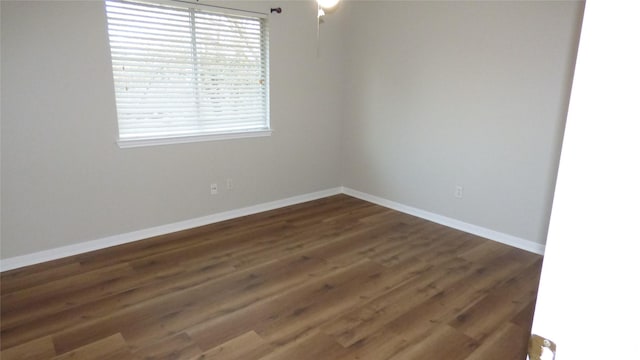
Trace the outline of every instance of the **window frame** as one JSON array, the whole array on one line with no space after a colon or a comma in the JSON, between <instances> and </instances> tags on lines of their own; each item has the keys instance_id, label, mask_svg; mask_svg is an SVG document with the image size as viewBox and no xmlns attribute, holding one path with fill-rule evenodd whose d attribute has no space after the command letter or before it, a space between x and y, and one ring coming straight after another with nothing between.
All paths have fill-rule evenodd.
<instances>
[{"instance_id":1,"label":"window frame","mask_svg":"<svg viewBox=\"0 0 640 360\"><path fill-rule=\"evenodd\" d=\"M223 16L244 17L258 19L265 25L261 26L262 50L265 83L264 92L264 127L253 129L227 130L212 132L197 132L186 134L171 134L156 136L122 138L121 125L117 100L118 95L113 63L111 36L108 29L108 39L112 72L114 83L114 94L116 98L117 124L118 133L116 142L120 148L142 147L147 146L175 144L210 141L271 136L273 131L270 120L270 88L269 39L268 17L266 13L222 7L205 0L113 0L104 0L105 8L105 14L109 25L107 6L107 1L118 2L132 2L160 6L164 5L187 9L201 10ZM195 40L192 46L197 46ZM198 63L194 60L194 66ZM200 113L197 118L200 119Z\"/></svg>"}]
</instances>

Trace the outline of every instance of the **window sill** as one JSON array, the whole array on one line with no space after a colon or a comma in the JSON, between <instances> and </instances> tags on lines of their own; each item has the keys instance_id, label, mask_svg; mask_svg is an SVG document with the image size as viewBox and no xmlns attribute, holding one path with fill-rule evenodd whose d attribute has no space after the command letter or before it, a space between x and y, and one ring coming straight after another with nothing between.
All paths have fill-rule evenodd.
<instances>
[{"instance_id":1,"label":"window sill","mask_svg":"<svg viewBox=\"0 0 640 360\"><path fill-rule=\"evenodd\" d=\"M117 143L120 148L128 148L141 147L176 144L212 141L235 139L246 138L271 136L272 130L267 130L247 131L216 134L170 137L142 139L132 139L118 140Z\"/></svg>"}]
</instances>

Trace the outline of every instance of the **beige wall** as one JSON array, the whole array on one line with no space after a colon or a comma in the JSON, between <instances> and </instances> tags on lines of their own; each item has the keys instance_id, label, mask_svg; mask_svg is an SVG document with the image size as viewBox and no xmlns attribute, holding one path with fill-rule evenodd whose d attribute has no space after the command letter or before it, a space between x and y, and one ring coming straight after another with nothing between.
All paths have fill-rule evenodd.
<instances>
[{"instance_id":1,"label":"beige wall","mask_svg":"<svg viewBox=\"0 0 640 360\"><path fill-rule=\"evenodd\" d=\"M272 137L126 149L116 146L117 129L104 10L101 1L1 1L2 89L2 227L2 258L8 258L181 221L343 185L359 191L542 244L545 239L583 4L579 2L346 1L321 27L319 56L317 51L314 2L306 1L232 2L266 11L273 6L283 6L283 14L271 17L271 117L274 133ZM223 184L228 176L234 180L234 190L209 196L209 183ZM464 199L458 200L452 195L456 184L464 186Z\"/></svg>"},{"instance_id":2,"label":"beige wall","mask_svg":"<svg viewBox=\"0 0 640 360\"><path fill-rule=\"evenodd\" d=\"M345 186L396 202L538 243L545 241L582 13L584 3L557 1L477 1L471 2L449 1L356 1L346 6L347 82L345 110L343 181ZM464 199L455 199L454 192L456 184L464 187Z\"/></svg>"},{"instance_id":3,"label":"beige wall","mask_svg":"<svg viewBox=\"0 0 640 360\"><path fill-rule=\"evenodd\" d=\"M124 233L339 186L340 113L342 97L335 90L342 80L341 65L335 52L340 50L340 34L332 21L323 24L321 54L317 57L314 7L304 2L271 2L234 4L268 12L270 6L283 6L284 13L270 18L271 60L271 118L274 134L270 137L127 149L116 146L117 126L109 50L103 1L2 1L1 37L2 61L2 259ZM209 194L209 183L219 183L220 193L214 197ZM235 188L230 193L222 186L228 177L233 178Z\"/></svg>"}]
</instances>

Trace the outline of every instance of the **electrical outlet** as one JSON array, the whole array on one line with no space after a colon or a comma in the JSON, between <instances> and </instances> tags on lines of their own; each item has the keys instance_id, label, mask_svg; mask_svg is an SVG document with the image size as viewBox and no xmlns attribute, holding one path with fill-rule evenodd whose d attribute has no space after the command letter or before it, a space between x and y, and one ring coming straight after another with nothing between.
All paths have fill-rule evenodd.
<instances>
[{"instance_id":1,"label":"electrical outlet","mask_svg":"<svg viewBox=\"0 0 640 360\"><path fill-rule=\"evenodd\" d=\"M210 186L210 191L211 195L216 195L218 192L218 187L216 183L212 183Z\"/></svg>"},{"instance_id":2,"label":"electrical outlet","mask_svg":"<svg viewBox=\"0 0 640 360\"><path fill-rule=\"evenodd\" d=\"M228 191L233 189L233 179L231 178L227 178L226 182L227 186Z\"/></svg>"},{"instance_id":3,"label":"electrical outlet","mask_svg":"<svg viewBox=\"0 0 640 360\"><path fill-rule=\"evenodd\" d=\"M455 190L454 194L455 198L462 199L463 197L463 187L459 185L458 184L455 188Z\"/></svg>"}]
</instances>

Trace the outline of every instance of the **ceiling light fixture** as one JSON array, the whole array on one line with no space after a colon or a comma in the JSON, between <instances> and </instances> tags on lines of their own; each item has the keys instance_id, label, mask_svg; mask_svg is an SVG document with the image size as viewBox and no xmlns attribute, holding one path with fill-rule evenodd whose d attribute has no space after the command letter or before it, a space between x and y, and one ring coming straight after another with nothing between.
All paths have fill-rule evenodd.
<instances>
[{"instance_id":1,"label":"ceiling light fixture","mask_svg":"<svg viewBox=\"0 0 640 360\"><path fill-rule=\"evenodd\" d=\"M319 22L324 15L325 17L325 10L330 10L334 8L339 2L341 0L316 0L318 7L318 16Z\"/></svg>"},{"instance_id":2,"label":"ceiling light fixture","mask_svg":"<svg viewBox=\"0 0 640 360\"><path fill-rule=\"evenodd\" d=\"M336 6L340 0L317 0L317 2L320 8L325 9L330 9Z\"/></svg>"}]
</instances>

